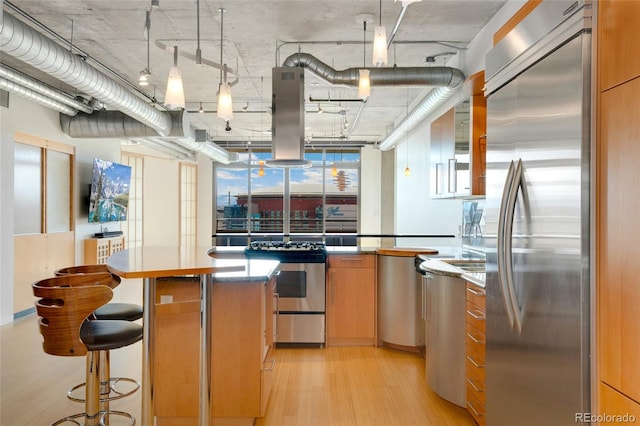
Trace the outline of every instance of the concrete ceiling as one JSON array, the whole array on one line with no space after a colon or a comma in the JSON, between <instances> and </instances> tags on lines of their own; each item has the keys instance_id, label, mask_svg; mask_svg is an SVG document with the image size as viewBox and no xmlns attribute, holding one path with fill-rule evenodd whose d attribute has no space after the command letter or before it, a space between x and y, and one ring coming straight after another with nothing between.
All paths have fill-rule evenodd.
<instances>
[{"instance_id":1,"label":"concrete ceiling","mask_svg":"<svg viewBox=\"0 0 640 426\"><path fill-rule=\"evenodd\" d=\"M186 105L193 127L208 130L212 139L224 146L229 142L242 143L269 140L272 68L280 65L290 55L299 51L309 53L338 70L362 66L366 55L366 66L371 67L373 28L378 23L380 2L376 0L216 0L200 0L200 44L203 58L215 62L220 61L220 7L225 7L223 61L235 71L228 79L239 78L232 89L235 113L229 131L215 113L220 70L180 57L179 64L184 80ZM150 87L137 87L138 73L147 66L147 43L144 30L145 14L151 7L151 0L11 0L12 4L66 39L70 39L73 31L73 45L131 82L131 88L162 102L169 70L173 62L173 53L158 46L178 46L180 51L195 55L198 35L197 0L159 0L159 6L152 11L149 49ZM441 55L449 51L460 54L477 33L504 4L505 0L424 0L409 6L389 52L389 66L407 67L414 66L449 65L454 55ZM306 70L305 81L305 135L310 141L349 142L340 136L350 133L343 129L343 120L353 124L361 102L341 101L357 98L357 88L331 86ZM350 141L380 142L389 134L396 119L404 116L408 106L425 96L430 87L373 87L371 96L363 108L356 126L351 128ZM1 55L2 62L75 95L81 95L72 88L16 61L7 55ZM382 22L389 35L402 9L401 2L382 0ZM366 48L363 44L364 30L358 15L372 14L374 22L367 25ZM435 63L427 63L428 56L436 56ZM16 14L5 5L5 13ZM201 104L206 113L198 113ZM313 103L310 98L324 100Z\"/></svg>"}]
</instances>

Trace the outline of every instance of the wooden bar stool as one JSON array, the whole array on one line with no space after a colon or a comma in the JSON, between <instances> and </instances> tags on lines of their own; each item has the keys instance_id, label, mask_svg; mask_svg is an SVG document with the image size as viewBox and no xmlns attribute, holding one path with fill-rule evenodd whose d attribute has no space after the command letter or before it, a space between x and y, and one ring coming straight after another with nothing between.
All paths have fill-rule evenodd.
<instances>
[{"instance_id":1,"label":"wooden bar stool","mask_svg":"<svg viewBox=\"0 0 640 426\"><path fill-rule=\"evenodd\" d=\"M129 396L139 389L139 383L135 380L131 378L121 377L110 377L110 365L109 352L106 351L101 354L103 358L101 361L103 377L100 377L101 387L101 400L111 401ZM94 319L101 320L118 320L135 321L141 319L143 315L143 309L141 305L130 303L120 303L112 302L98 308L93 314ZM118 276L109 272L106 265L101 264L99 265L82 265L62 268L54 272L56 276L96 274L109 274L111 277L111 282L107 284L100 283L114 289L121 283L121 278ZM83 387L84 383L72 387L68 392L68 398L76 402L84 402L84 398L75 395L79 389ZM128 390L119 390L118 385L122 383L128 383L130 387Z\"/></svg>"},{"instance_id":2,"label":"wooden bar stool","mask_svg":"<svg viewBox=\"0 0 640 426\"><path fill-rule=\"evenodd\" d=\"M96 320L91 318L95 310L112 299L112 291L108 284L112 278L110 274L85 274L54 277L33 283L32 287L34 295L39 298L35 303L39 321L39 328L44 340L43 348L46 353L59 356L86 356L86 370L85 411L64 418L54 423L53 426L68 422L82 425L75 419L84 418L84 426L106 425L110 414L129 418L131 426L135 424L135 418L128 413L108 409L108 401L101 401L100 386L101 371L105 366L101 365L101 360L105 358L104 352L130 345L142 339L142 326L134 322L119 320Z\"/></svg>"}]
</instances>

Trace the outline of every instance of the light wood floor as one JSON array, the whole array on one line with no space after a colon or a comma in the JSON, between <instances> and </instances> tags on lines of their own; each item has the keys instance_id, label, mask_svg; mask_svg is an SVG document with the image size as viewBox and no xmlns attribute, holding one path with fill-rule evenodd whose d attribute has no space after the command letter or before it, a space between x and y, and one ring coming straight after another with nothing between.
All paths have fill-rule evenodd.
<instances>
[{"instance_id":1,"label":"light wood floor","mask_svg":"<svg viewBox=\"0 0 640 426\"><path fill-rule=\"evenodd\" d=\"M441 399L427 387L424 376L424 359L416 355L385 348L360 347L344 348L331 348L319 349L275 349L276 367L275 381L266 416L256 422L256 426L328 426L351 425L375 426L442 425L474 425L473 420L465 410ZM72 413L82 411L80 404L68 401L65 395L68 388L84 380L84 357L58 357L45 354L42 350L35 314L0 327L0 426L43 426ZM111 352L112 374L140 378L141 343ZM140 418L140 392L132 397L112 403L112 408L130 412ZM138 297L139 287L130 286L134 299ZM130 296L125 295L113 300L131 300ZM118 425L114 418L110 425Z\"/></svg>"}]
</instances>

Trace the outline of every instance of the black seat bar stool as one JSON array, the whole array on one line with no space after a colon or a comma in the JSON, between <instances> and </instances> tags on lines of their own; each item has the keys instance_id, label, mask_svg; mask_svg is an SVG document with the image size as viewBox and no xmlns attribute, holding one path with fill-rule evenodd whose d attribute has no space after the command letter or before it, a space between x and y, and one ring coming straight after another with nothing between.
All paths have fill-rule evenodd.
<instances>
[{"instance_id":1,"label":"black seat bar stool","mask_svg":"<svg viewBox=\"0 0 640 426\"><path fill-rule=\"evenodd\" d=\"M110 410L108 400L101 399L100 378L104 375L103 371L108 365L103 365L101 361L107 358L110 350L130 345L141 340L143 335L142 326L133 322L121 320L93 320L94 311L112 299L112 291L108 284L112 279L111 274L85 274L63 276L41 280L32 284L33 292L38 299L35 304L39 320L39 329L44 339L43 348L46 353L61 356L86 356L86 385L84 401L86 411L58 420L53 426L68 422L87 426L108 425L110 415L124 416L129 419L131 425L135 425L135 419L131 414L120 411ZM78 418L84 418L84 423L77 422Z\"/></svg>"}]
</instances>

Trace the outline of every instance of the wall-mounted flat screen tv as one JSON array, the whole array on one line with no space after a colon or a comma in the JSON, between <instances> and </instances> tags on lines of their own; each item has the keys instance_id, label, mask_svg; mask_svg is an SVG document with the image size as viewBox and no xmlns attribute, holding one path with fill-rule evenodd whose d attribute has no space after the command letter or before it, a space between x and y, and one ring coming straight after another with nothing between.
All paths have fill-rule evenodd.
<instances>
[{"instance_id":1,"label":"wall-mounted flat screen tv","mask_svg":"<svg viewBox=\"0 0 640 426\"><path fill-rule=\"evenodd\" d=\"M128 205L131 175L131 167L129 166L99 159L94 159L91 184L88 221L91 223L101 223L127 220Z\"/></svg>"}]
</instances>

